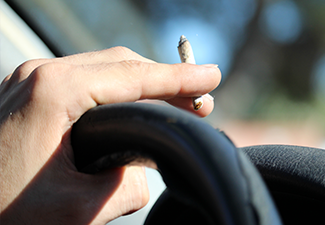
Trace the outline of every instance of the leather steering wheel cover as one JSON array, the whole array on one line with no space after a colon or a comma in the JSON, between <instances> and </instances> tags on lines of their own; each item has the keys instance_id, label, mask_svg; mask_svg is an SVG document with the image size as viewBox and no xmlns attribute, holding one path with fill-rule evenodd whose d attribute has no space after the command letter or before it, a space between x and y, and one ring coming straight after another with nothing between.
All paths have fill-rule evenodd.
<instances>
[{"instance_id":1,"label":"leather steering wheel cover","mask_svg":"<svg viewBox=\"0 0 325 225\"><path fill-rule=\"evenodd\" d=\"M90 110L73 126L71 140L74 151L76 168L81 171L92 165L99 169L126 164L135 161L141 161L149 159L155 161L168 188L183 199L199 203L211 216L215 223L224 224L281 224L275 208L270 197L257 172L243 154L239 152L228 139L208 125L194 116L174 108L147 104L131 103L123 103L114 105L99 106ZM256 199L262 200L263 211ZM116 160L118 164L108 164ZM252 185L252 176L254 178L255 185Z\"/></svg>"},{"instance_id":2,"label":"leather steering wheel cover","mask_svg":"<svg viewBox=\"0 0 325 225\"><path fill-rule=\"evenodd\" d=\"M241 148L241 149L250 159L259 170L263 177L275 191L287 192L293 194L302 195L309 198L314 198L325 203L325 150L321 149L287 145L266 145L264 146L253 146Z\"/></svg>"},{"instance_id":3,"label":"leather steering wheel cover","mask_svg":"<svg viewBox=\"0 0 325 225\"><path fill-rule=\"evenodd\" d=\"M260 146L253 146L245 147L241 149L250 159L260 172L270 191L274 199L283 220L285 224L324 224L325 196L325 150L316 148L287 145L262 145Z\"/></svg>"}]
</instances>

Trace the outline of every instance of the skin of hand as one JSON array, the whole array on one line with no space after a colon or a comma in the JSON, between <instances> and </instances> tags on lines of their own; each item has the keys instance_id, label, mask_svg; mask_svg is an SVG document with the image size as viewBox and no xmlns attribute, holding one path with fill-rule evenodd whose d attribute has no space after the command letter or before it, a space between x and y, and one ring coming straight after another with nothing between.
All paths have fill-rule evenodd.
<instances>
[{"instance_id":1,"label":"skin of hand","mask_svg":"<svg viewBox=\"0 0 325 225\"><path fill-rule=\"evenodd\" d=\"M209 97L204 97L204 107L198 111L193 110L191 97L203 95L218 87L221 77L219 69L215 65L167 64L160 64L145 58L124 47L116 47L106 50L80 54L59 58L27 61L16 69L12 74L5 78L0 87L0 143L1 165L0 180L1 184L0 213L0 224L104 224L118 217L135 211L145 206L149 197L144 169L142 167L130 166L103 171L94 175L83 174L77 171L74 165L73 152L70 143L70 133L72 125L88 110L98 105L135 101L143 99L160 99L201 116L207 116L213 109L213 102Z\"/></svg>"}]
</instances>

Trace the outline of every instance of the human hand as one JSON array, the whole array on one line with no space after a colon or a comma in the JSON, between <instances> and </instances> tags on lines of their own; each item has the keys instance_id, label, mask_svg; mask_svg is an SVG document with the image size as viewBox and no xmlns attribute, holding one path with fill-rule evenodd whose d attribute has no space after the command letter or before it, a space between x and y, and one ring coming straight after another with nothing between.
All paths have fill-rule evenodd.
<instances>
[{"instance_id":1,"label":"human hand","mask_svg":"<svg viewBox=\"0 0 325 225\"><path fill-rule=\"evenodd\" d=\"M26 62L5 79L0 87L0 129L1 179L0 221L4 224L104 224L122 215L138 210L146 204L149 198L145 175L143 168L130 166L109 170L93 175L79 173L74 166L73 152L70 143L70 133L73 123L77 121L83 113L97 105L136 101L143 99L158 99L165 100L171 104L202 116L208 115L213 110L213 101L208 97L204 97L204 107L198 111L193 110L191 96L200 96L213 90L220 82L220 72L218 68L212 65L201 66L188 64L178 64L172 65L160 64L145 58L124 47L117 47L102 51L81 54L60 58L35 60Z\"/></svg>"}]
</instances>

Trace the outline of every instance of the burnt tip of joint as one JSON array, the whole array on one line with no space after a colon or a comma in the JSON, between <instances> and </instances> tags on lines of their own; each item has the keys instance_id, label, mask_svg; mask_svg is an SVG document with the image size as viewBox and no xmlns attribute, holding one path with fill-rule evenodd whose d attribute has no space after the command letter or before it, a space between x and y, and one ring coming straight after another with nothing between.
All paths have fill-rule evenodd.
<instances>
[{"instance_id":1,"label":"burnt tip of joint","mask_svg":"<svg viewBox=\"0 0 325 225\"><path fill-rule=\"evenodd\" d=\"M204 105L202 104L204 103L200 102L198 103L194 106L194 110L198 110Z\"/></svg>"}]
</instances>

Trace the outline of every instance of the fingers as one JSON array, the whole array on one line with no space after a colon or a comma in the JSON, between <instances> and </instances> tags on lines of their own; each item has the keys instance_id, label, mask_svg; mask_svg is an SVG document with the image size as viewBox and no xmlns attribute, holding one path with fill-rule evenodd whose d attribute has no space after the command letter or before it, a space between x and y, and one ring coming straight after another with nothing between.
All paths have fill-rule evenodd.
<instances>
[{"instance_id":1,"label":"fingers","mask_svg":"<svg viewBox=\"0 0 325 225\"><path fill-rule=\"evenodd\" d=\"M182 103L180 99L176 100L172 100L173 98L199 96L209 92L216 88L220 81L221 77L220 71L217 67L209 65L203 66L188 64L176 64L172 65L155 63L147 63L139 61L129 60L116 63L103 63L95 65L72 66L67 64L49 63L42 66L35 70L30 78L32 85L39 98L43 99L43 105L51 102L52 107L56 101L58 106L64 104L72 122L78 119L83 113L97 105L109 104L123 102L131 102L143 99L156 99L167 100L173 105L189 109L189 105L188 100ZM205 106L197 112L200 116L205 116L213 109L213 104L207 100ZM32 82L39 82L34 84Z\"/></svg>"},{"instance_id":2,"label":"fingers","mask_svg":"<svg viewBox=\"0 0 325 225\"><path fill-rule=\"evenodd\" d=\"M121 102L128 102L143 99L159 99L166 100L178 97L186 97L199 96L209 92L216 88L220 81L221 77L219 69L213 66L203 66L184 64L176 64L174 65L145 63L137 61L122 61L124 62L110 64L96 72L96 77L88 75L84 77L87 81L82 83L87 84L86 88L81 86L81 90L88 90L90 95L97 104L107 104ZM180 103L180 100L169 100L173 104L185 107L186 103ZM119 74L113 80L111 74ZM213 105L207 104L207 110ZM88 67L89 73L92 69Z\"/></svg>"},{"instance_id":3,"label":"fingers","mask_svg":"<svg viewBox=\"0 0 325 225\"><path fill-rule=\"evenodd\" d=\"M213 65L208 65L176 64L172 65L155 63L142 57L128 49L119 47L103 51L88 53L57 59L53 59L35 60L27 62L18 68L10 80L22 81L27 76L31 82L34 90L37 90L38 96L43 99L45 103L54 102L48 100L60 101L57 105L62 105L64 101L66 109L71 120L74 121L80 117L84 112L97 105L125 102L131 102L143 99L156 99L165 100L174 105L193 112L189 99L183 97L200 96L210 92L217 87L221 79L221 74L219 69ZM209 115L213 108L213 102L206 98L203 108L194 113L203 116ZM117 60L118 62L108 62L102 60Z\"/></svg>"}]
</instances>

